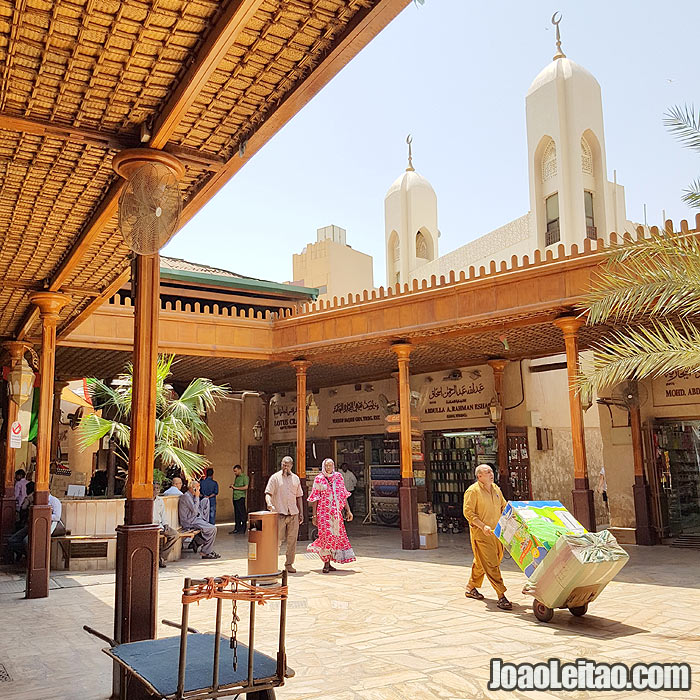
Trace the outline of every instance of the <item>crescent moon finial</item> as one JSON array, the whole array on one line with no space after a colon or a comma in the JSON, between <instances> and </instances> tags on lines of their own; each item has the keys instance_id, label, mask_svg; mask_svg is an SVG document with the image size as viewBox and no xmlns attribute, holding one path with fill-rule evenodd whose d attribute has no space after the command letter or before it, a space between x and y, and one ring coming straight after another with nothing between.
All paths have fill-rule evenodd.
<instances>
[{"instance_id":1,"label":"crescent moon finial","mask_svg":"<svg viewBox=\"0 0 700 700\"><path fill-rule=\"evenodd\" d=\"M412 163L412 143L413 139L411 134L409 133L406 138L406 142L408 145L408 164L407 171L415 171Z\"/></svg>"},{"instance_id":2,"label":"crescent moon finial","mask_svg":"<svg viewBox=\"0 0 700 700\"><path fill-rule=\"evenodd\" d=\"M556 28L556 44L557 52L553 58L553 60L566 57L562 50L561 45L561 41L560 30L559 25L562 19L562 13L559 11L557 11L552 15L551 22Z\"/></svg>"}]
</instances>

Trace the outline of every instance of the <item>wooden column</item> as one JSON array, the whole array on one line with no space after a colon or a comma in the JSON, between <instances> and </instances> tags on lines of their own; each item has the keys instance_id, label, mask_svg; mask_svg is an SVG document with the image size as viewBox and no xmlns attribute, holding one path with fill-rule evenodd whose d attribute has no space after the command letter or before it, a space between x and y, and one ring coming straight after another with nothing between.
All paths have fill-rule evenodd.
<instances>
[{"instance_id":1,"label":"wooden column","mask_svg":"<svg viewBox=\"0 0 700 700\"><path fill-rule=\"evenodd\" d=\"M505 410L503 409L501 414L501 418L496 425L498 444L498 469L499 477L498 484L507 500L512 499L512 489L508 467L507 458L507 436L505 418ZM494 386L497 399L502 408L504 407L503 377L505 368L508 363L507 359L494 359L487 362L492 369L494 377Z\"/></svg>"},{"instance_id":2,"label":"wooden column","mask_svg":"<svg viewBox=\"0 0 700 700\"><path fill-rule=\"evenodd\" d=\"M580 394L578 390L579 366L578 343L578 331L585 322L581 318L569 316L554 320L555 325L562 330L566 349L569 403L570 409L574 467L574 488L572 492L573 499L574 515L588 531L596 531L596 526L593 493L590 487L588 479L583 415Z\"/></svg>"},{"instance_id":3,"label":"wooden column","mask_svg":"<svg viewBox=\"0 0 700 700\"><path fill-rule=\"evenodd\" d=\"M64 294L53 292L37 292L30 297L30 302L39 308L42 327L42 344L40 364L40 397L38 413L37 449L34 502L30 510L28 522L27 579L25 594L27 598L40 598L48 596L49 580L51 517L51 508L49 504L49 487L54 379L56 336L56 327L61 309L69 302L70 298Z\"/></svg>"},{"instance_id":4,"label":"wooden column","mask_svg":"<svg viewBox=\"0 0 700 700\"><path fill-rule=\"evenodd\" d=\"M297 407L296 422L297 430L296 453L296 472L300 479L303 493L304 519L300 526L298 540L305 541L309 539L308 510L306 506L306 402L306 381L307 371L311 363L303 359L298 359L289 363L296 369L297 399Z\"/></svg>"},{"instance_id":5,"label":"wooden column","mask_svg":"<svg viewBox=\"0 0 700 700\"><path fill-rule=\"evenodd\" d=\"M118 643L123 643L155 638L157 605L158 543L158 526L153 523L153 482L156 398L156 371L158 347L159 295L160 268L158 254L144 256L136 255L135 278L132 282L135 292L133 375L128 477L125 488L125 523L117 528L117 541L114 637ZM114 694L118 698L125 687L125 676L116 664L113 679ZM129 698L136 683L132 682L129 689Z\"/></svg>"},{"instance_id":6,"label":"wooden column","mask_svg":"<svg viewBox=\"0 0 700 700\"><path fill-rule=\"evenodd\" d=\"M270 463L270 407L271 397L268 393L261 397L263 402L264 410L263 432L262 449L261 469L263 477L262 491L264 495L264 490L271 474ZM264 504L265 500L263 496L260 502Z\"/></svg>"},{"instance_id":7,"label":"wooden column","mask_svg":"<svg viewBox=\"0 0 700 700\"><path fill-rule=\"evenodd\" d=\"M7 540L14 531L16 516L16 503L14 489L15 457L15 449L10 447L11 426L18 418L19 406L8 394L4 397L7 402L7 409L4 427L5 439L1 465L0 480L1 497L0 502L0 553L3 563L11 562L11 556L7 548ZM10 357L10 372L21 361L26 347L23 343L13 341L2 344Z\"/></svg>"},{"instance_id":8,"label":"wooden column","mask_svg":"<svg viewBox=\"0 0 700 700\"><path fill-rule=\"evenodd\" d=\"M60 409L62 390L68 386L68 382L62 380L54 382L52 422L51 445L51 460L55 462L58 458L60 435L60 427L61 409Z\"/></svg>"},{"instance_id":9,"label":"wooden column","mask_svg":"<svg viewBox=\"0 0 700 700\"><path fill-rule=\"evenodd\" d=\"M411 420L410 387L409 362L411 347L409 343L394 343L391 348L397 354L398 364L399 399L400 421L400 447L401 485L399 491L399 500L401 527L402 549L414 550L419 548L417 497L417 491L413 476Z\"/></svg>"},{"instance_id":10,"label":"wooden column","mask_svg":"<svg viewBox=\"0 0 700 700\"><path fill-rule=\"evenodd\" d=\"M630 417L635 481L633 486L636 526L636 545L653 545L657 543L656 533L652 525L651 510L651 495L649 485L646 479L644 468L642 435L640 409L638 405L630 407Z\"/></svg>"}]
</instances>

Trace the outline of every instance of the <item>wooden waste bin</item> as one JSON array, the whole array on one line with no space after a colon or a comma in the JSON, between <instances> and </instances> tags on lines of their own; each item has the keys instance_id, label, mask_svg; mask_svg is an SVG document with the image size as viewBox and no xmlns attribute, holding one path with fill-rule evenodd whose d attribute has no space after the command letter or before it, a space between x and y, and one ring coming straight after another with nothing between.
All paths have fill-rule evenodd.
<instances>
[{"instance_id":1,"label":"wooden waste bin","mask_svg":"<svg viewBox=\"0 0 700 700\"><path fill-rule=\"evenodd\" d=\"M248 575L261 574L271 574L278 571L278 513L268 511L256 511L248 514L248 540L249 544L248 559Z\"/></svg>"}]
</instances>

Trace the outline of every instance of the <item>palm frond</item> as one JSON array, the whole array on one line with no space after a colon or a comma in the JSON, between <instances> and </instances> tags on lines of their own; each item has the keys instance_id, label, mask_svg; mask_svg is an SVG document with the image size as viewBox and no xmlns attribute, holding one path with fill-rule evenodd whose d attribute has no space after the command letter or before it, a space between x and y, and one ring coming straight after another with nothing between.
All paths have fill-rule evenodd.
<instances>
[{"instance_id":1,"label":"palm frond","mask_svg":"<svg viewBox=\"0 0 700 700\"><path fill-rule=\"evenodd\" d=\"M694 106L685 105L682 107L677 105L669 109L669 110L664 116L664 124L669 130L684 146L700 152L700 114L696 115Z\"/></svg>"},{"instance_id":2,"label":"palm frond","mask_svg":"<svg viewBox=\"0 0 700 700\"><path fill-rule=\"evenodd\" d=\"M682 201L694 208L700 208L700 178L692 182L690 186L684 190L684 193L682 197Z\"/></svg>"},{"instance_id":3,"label":"palm frond","mask_svg":"<svg viewBox=\"0 0 700 700\"><path fill-rule=\"evenodd\" d=\"M609 255L593 282L591 290L583 306L589 313L589 323L600 323L610 319L627 320L639 314L661 315L671 313L683 315L692 315L700 313L700 244L695 236L655 234L649 238L614 249Z\"/></svg>"},{"instance_id":4,"label":"palm frond","mask_svg":"<svg viewBox=\"0 0 700 700\"><path fill-rule=\"evenodd\" d=\"M83 450L95 443L105 436L114 437L117 442L123 446L129 446L130 428L122 423L103 418L93 413L85 415L82 419L78 427L78 438L77 443L79 448Z\"/></svg>"},{"instance_id":5,"label":"palm frond","mask_svg":"<svg viewBox=\"0 0 700 700\"><path fill-rule=\"evenodd\" d=\"M651 326L613 332L591 348L594 352L592 368L588 371L581 374L579 380L579 389L584 396L590 396L593 390L599 390L629 379L640 379L659 376L666 372L677 370L697 371L700 367L700 329L689 321L683 320L678 327L667 321L655 321Z\"/></svg>"},{"instance_id":6,"label":"palm frond","mask_svg":"<svg viewBox=\"0 0 700 700\"><path fill-rule=\"evenodd\" d=\"M96 410L108 407L113 408L118 417L122 418L129 417L131 406L130 390L128 396L125 396L124 385L114 388L101 380L94 378L87 378L86 382L89 394L93 405ZM119 375L123 378L125 375Z\"/></svg>"},{"instance_id":7,"label":"palm frond","mask_svg":"<svg viewBox=\"0 0 700 700\"><path fill-rule=\"evenodd\" d=\"M177 466L184 472L187 478L191 478L199 474L209 465L209 461L203 456L197 453L178 446L160 442L156 442L155 455L156 459L160 459L163 466Z\"/></svg>"}]
</instances>

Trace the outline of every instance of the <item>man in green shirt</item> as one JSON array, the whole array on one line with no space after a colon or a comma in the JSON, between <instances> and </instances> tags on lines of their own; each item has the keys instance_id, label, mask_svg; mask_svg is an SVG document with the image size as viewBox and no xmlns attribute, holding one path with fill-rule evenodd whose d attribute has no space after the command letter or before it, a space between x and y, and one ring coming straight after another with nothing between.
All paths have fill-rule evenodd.
<instances>
[{"instance_id":1,"label":"man in green shirt","mask_svg":"<svg viewBox=\"0 0 700 700\"><path fill-rule=\"evenodd\" d=\"M242 473L242 467L238 464L233 467L234 475L234 483L230 487L233 491L233 500L235 519L235 529L229 532L229 534L245 533L247 526L246 493L249 487L249 477Z\"/></svg>"}]
</instances>

